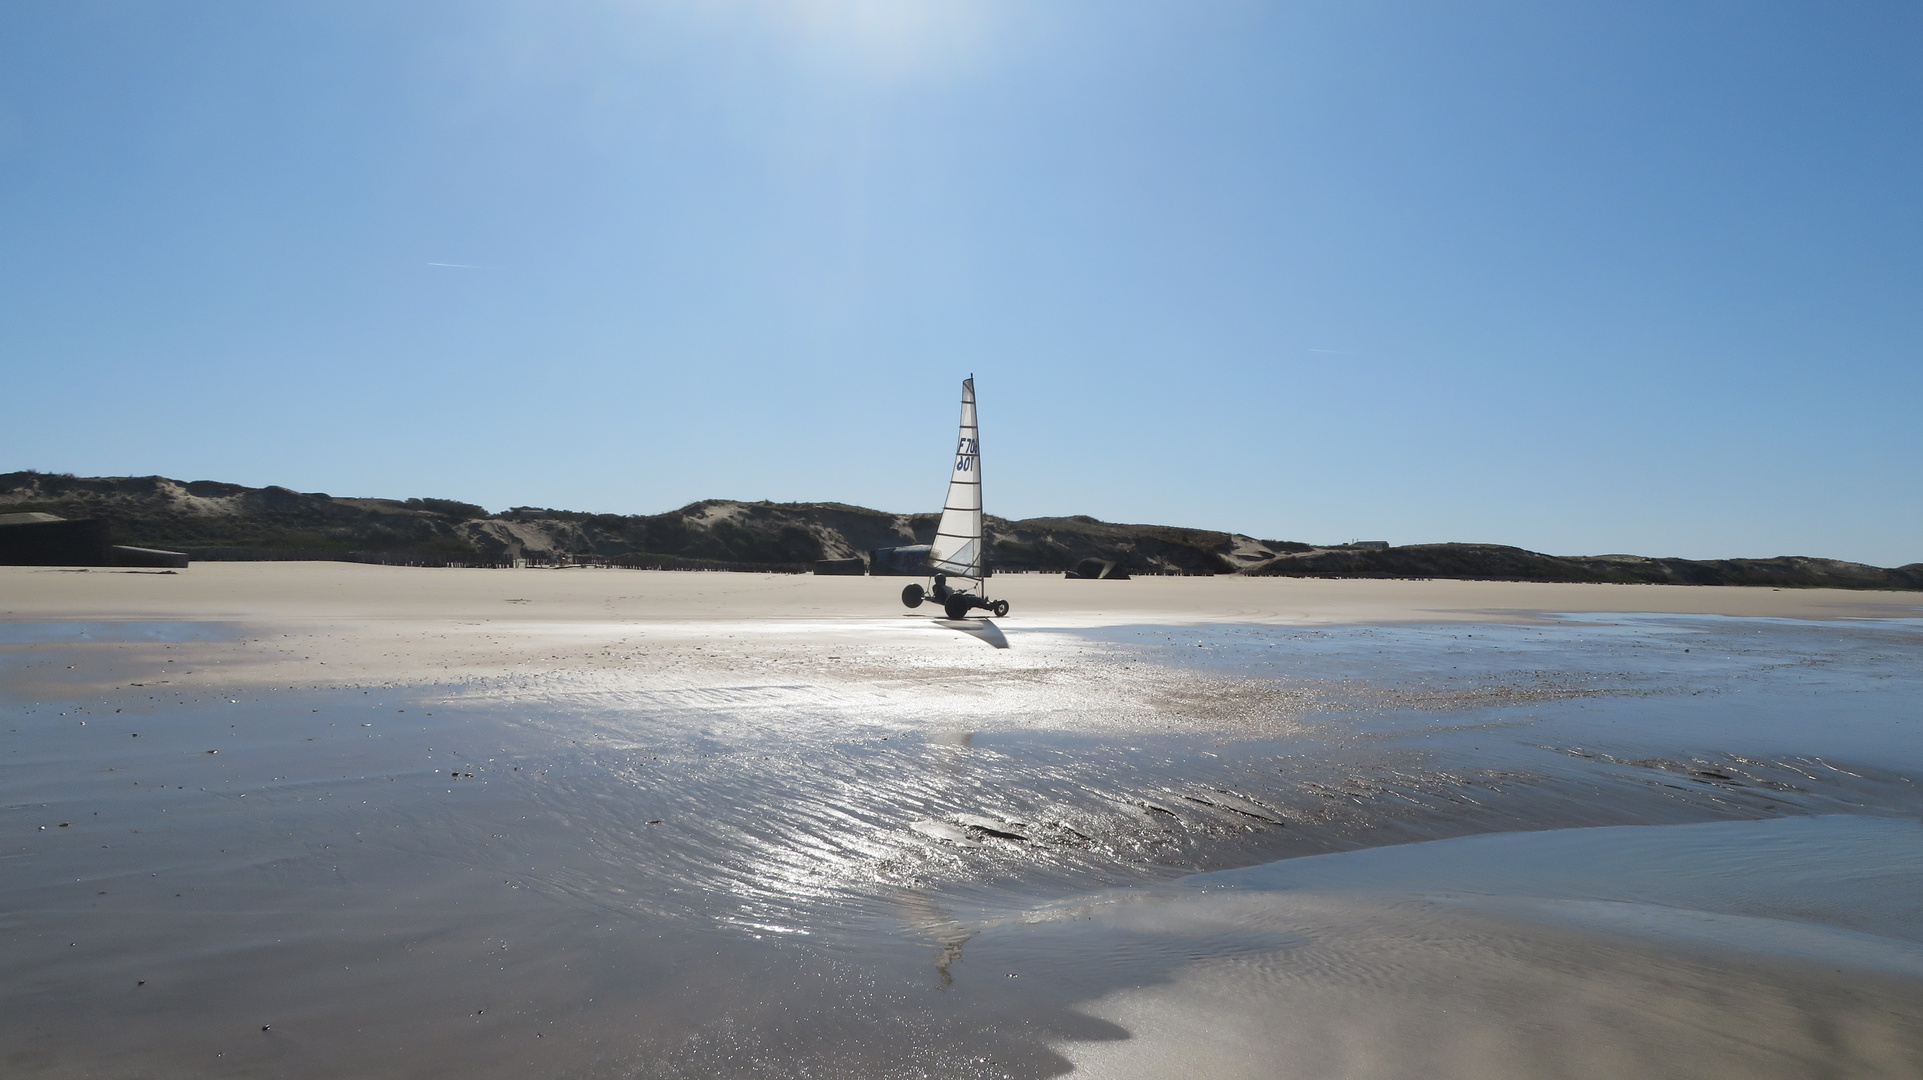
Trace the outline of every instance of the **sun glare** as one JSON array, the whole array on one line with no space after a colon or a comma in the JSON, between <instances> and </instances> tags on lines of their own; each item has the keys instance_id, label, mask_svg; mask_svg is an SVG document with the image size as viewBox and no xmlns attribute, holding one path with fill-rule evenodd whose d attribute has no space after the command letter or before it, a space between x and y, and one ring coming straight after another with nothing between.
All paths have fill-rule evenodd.
<instances>
[{"instance_id":1,"label":"sun glare","mask_svg":"<svg viewBox=\"0 0 1923 1080\"><path fill-rule=\"evenodd\" d=\"M934 77L955 73L976 59L988 38L989 6L945 0L894 2L887 0L745 0L739 3L696 5L709 18L735 29L773 29L803 53L805 60L845 74L892 79Z\"/></svg>"}]
</instances>

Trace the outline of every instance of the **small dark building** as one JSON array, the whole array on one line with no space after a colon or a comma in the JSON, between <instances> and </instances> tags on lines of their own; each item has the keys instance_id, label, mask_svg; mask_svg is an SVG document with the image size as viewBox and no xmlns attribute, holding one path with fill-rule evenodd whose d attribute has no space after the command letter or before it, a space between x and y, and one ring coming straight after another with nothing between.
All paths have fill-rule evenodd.
<instances>
[{"instance_id":1,"label":"small dark building","mask_svg":"<svg viewBox=\"0 0 1923 1080\"><path fill-rule=\"evenodd\" d=\"M860 576L866 574L866 563L859 556L843 559L833 559L819 560L814 563L813 573L817 575L832 576Z\"/></svg>"},{"instance_id":2,"label":"small dark building","mask_svg":"<svg viewBox=\"0 0 1923 1080\"><path fill-rule=\"evenodd\" d=\"M876 576L901 576L924 577L932 573L928 560L931 545L916 545L876 548L870 554L870 573Z\"/></svg>"},{"instance_id":3,"label":"small dark building","mask_svg":"<svg viewBox=\"0 0 1923 1080\"><path fill-rule=\"evenodd\" d=\"M67 520L45 512L0 514L0 565L79 566L117 566L183 568L189 564L187 556L181 553L111 544L108 523L98 519Z\"/></svg>"}]
</instances>

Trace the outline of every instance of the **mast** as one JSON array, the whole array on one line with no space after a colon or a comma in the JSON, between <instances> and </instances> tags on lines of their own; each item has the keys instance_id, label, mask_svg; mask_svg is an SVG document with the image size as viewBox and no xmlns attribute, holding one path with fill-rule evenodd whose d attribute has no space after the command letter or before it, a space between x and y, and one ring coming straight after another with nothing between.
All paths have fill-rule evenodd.
<instances>
[{"instance_id":1,"label":"mast","mask_svg":"<svg viewBox=\"0 0 1923 1080\"><path fill-rule=\"evenodd\" d=\"M979 589L983 578L983 521L978 434L975 395L972 376L963 382L960 420L955 462L942 514L929 554L929 562L934 572L972 580Z\"/></svg>"}]
</instances>

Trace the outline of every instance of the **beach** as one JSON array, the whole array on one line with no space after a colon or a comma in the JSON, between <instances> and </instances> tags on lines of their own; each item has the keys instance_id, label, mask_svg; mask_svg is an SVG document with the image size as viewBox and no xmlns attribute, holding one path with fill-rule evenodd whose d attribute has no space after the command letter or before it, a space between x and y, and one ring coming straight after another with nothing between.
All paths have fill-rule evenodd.
<instances>
[{"instance_id":1,"label":"beach","mask_svg":"<svg viewBox=\"0 0 1923 1080\"><path fill-rule=\"evenodd\" d=\"M906 579L575 569L420 569L332 563L207 563L176 573L0 567L3 1004L0 1031L8 1075L565 1076L1622 1076L1911 1076L1923 1069L1922 595L1896 592L1321 579L994 577L1009 618L952 622L896 598Z\"/></svg>"}]
</instances>

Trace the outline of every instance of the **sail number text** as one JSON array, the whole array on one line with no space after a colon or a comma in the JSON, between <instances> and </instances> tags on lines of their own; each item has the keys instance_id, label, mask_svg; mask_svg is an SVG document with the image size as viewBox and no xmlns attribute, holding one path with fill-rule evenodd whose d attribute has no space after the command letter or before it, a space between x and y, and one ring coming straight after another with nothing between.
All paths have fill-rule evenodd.
<instances>
[{"instance_id":1,"label":"sail number text","mask_svg":"<svg viewBox=\"0 0 1923 1080\"><path fill-rule=\"evenodd\" d=\"M957 453L956 472L969 472L974 470L978 453L977 440L973 438L963 437L959 440Z\"/></svg>"}]
</instances>

